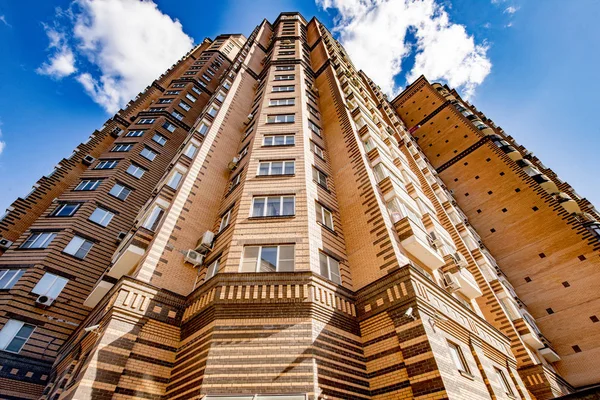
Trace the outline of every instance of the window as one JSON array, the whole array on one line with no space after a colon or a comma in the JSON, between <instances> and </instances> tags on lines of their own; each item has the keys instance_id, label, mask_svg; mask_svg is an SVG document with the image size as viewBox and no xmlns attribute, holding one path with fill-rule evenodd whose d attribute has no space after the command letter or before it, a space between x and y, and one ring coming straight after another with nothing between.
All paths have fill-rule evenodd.
<instances>
[{"instance_id":1,"label":"window","mask_svg":"<svg viewBox=\"0 0 600 400\"><path fill-rule=\"evenodd\" d=\"M181 92L178 90L170 90L165 92L166 95L177 95Z\"/></svg>"},{"instance_id":2,"label":"window","mask_svg":"<svg viewBox=\"0 0 600 400\"><path fill-rule=\"evenodd\" d=\"M192 144L189 144L184 153L184 155L190 158L193 158L197 151L198 147Z\"/></svg>"},{"instance_id":3,"label":"window","mask_svg":"<svg viewBox=\"0 0 600 400\"><path fill-rule=\"evenodd\" d=\"M243 260L241 267L241 272L286 272L294 270L294 245L280 245L278 246L248 246L244 248Z\"/></svg>"},{"instance_id":4,"label":"window","mask_svg":"<svg viewBox=\"0 0 600 400\"><path fill-rule=\"evenodd\" d=\"M175 125L172 124L168 122L165 122L162 126L163 128L172 133L173 132L174 132L176 128Z\"/></svg>"},{"instance_id":5,"label":"window","mask_svg":"<svg viewBox=\"0 0 600 400\"><path fill-rule=\"evenodd\" d=\"M227 90L229 90L231 86L231 82L227 81L223 84L223 87Z\"/></svg>"},{"instance_id":6,"label":"window","mask_svg":"<svg viewBox=\"0 0 600 400\"><path fill-rule=\"evenodd\" d=\"M295 173L295 161L272 161L270 162L259 162L258 176L279 175L291 175Z\"/></svg>"},{"instance_id":7,"label":"window","mask_svg":"<svg viewBox=\"0 0 600 400\"><path fill-rule=\"evenodd\" d=\"M205 74L203 74L202 77L204 79L208 82L212 81L211 80L211 77Z\"/></svg>"},{"instance_id":8,"label":"window","mask_svg":"<svg viewBox=\"0 0 600 400\"><path fill-rule=\"evenodd\" d=\"M142 226L147 229L153 231L157 228L163 215L165 211L157 205L155 205L151 212L147 216Z\"/></svg>"},{"instance_id":9,"label":"window","mask_svg":"<svg viewBox=\"0 0 600 400\"><path fill-rule=\"evenodd\" d=\"M293 123L295 120L295 115L293 114L280 114L276 115L271 115L267 116L267 123Z\"/></svg>"},{"instance_id":10,"label":"window","mask_svg":"<svg viewBox=\"0 0 600 400\"><path fill-rule=\"evenodd\" d=\"M461 349L457 344L448 341L448 345L452 359L456 367L460 372L469 373L469 369Z\"/></svg>"},{"instance_id":11,"label":"window","mask_svg":"<svg viewBox=\"0 0 600 400\"><path fill-rule=\"evenodd\" d=\"M35 326L17 320L9 319L0 332L0 350L15 353L19 353L22 348L33 332L35 328Z\"/></svg>"},{"instance_id":12,"label":"window","mask_svg":"<svg viewBox=\"0 0 600 400\"><path fill-rule=\"evenodd\" d=\"M198 80L197 83L201 86L205 88L207 87L207 85L204 81L200 80ZM198 93L200 94L199 90Z\"/></svg>"},{"instance_id":13,"label":"window","mask_svg":"<svg viewBox=\"0 0 600 400\"><path fill-rule=\"evenodd\" d=\"M126 133L125 137L140 137L144 135L145 131L143 130L134 130Z\"/></svg>"},{"instance_id":14,"label":"window","mask_svg":"<svg viewBox=\"0 0 600 400\"><path fill-rule=\"evenodd\" d=\"M246 145L238 154L237 159L238 157L238 161L240 160L247 155L248 151L248 145Z\"/></svg>"},{"instance_id":15,"label":"window","mask_svg":"<svg viewBox=\"0 0 600 400\"><path fill-rule=\"evenodd\" d=\"M313 179L321 186L327 189L328 185L327 184L327 175L321 171L316 168L313 167Z\"/></svg>"},{"instance_id":16,"label":"window","mask_svg":"<svg viewBox=\"0 0 600 400\"><path fill-rule=\"evenodd\" d=\"M166 110L166 108L162 107L153 107L148 110L151 112L161 112Z\"/></svg>"},{"instance_id":17,"label":"window","mask_svg":"<svg viewBox=\"0 0 600 400\"><path fill-rule=\"evenodd\" d=\"M66 247L63 251L64 252L80 259L84 259L94 243L79 236L74 236Z\"/></svg>"},{"instance_id":18,"label":"window","mask_svg":"<svg viewBox=\"0 0 600 400\"><path fill-rule=\"evenodd\" d=\"M321 275L341 285L341 278L339 266L339 262L333 258L321 252L319 253L320 271Z\"/></svg>"},{"instance_id":19,"label":"window","mask_svg":"<svg viewBox=\"0 0 600 400\"><path fill-rule=\"evenodd\" d=\"M198 99L197 98L188 93L187 92L185 97L192 102L194 102Z\"/></svg>"},{"instance_id":20,"label":"window","mask_svg":"<svg viewBox=\"0 0 600 400\"><path fill-rule=\"evenodd\" d=\"M500 384L505 393L511 396L514 396L514 393L512 389L506 376L503 371L496 367L494 367L494 369L498 379L498 381Z\"/></svg>"},{"instance_id":21,"label":"window","mask_svg":"<svg viewBox=\"0 0 600 400\"><path fill-rule=\"evenodd\" d=\"M315 108L310 105L307 105L308 110L316 119L320 119L319 116L319 112Z\"/></svg>"},{"instance_id":22,"label":"window","mask_svg":"<svg viewBox=\"0 0 600 400\"><path fill-rule=\"evenodd\" d=\"M293 51L280 51L279 50L278 55L293 55L296 53ZM286 31L282 32L285 34L286 33L293 33L293 31L284 32Z\"/></svg>"},{"instance_id":23,"label":"window","mask_svg":"<svg viewBox=\"0 0 600 400\"><path fill-rule=\"evenodd\" d=\"M322 148L313 142L311 142L311 146L313 151L316 155L322 159L324 159L324 152Z\"/></svg>"},{"instance_id":24,"label":"window","mask_svg":"<svg viewBox=\"0 0 600 400\"><path fill-rule=\"evenodd\" d=\"M157 155L158 154L150 149L151 148L145 147L140 153L142 156L151 161L153 161Z\"/></svg>"},{"instance_id":25,"label":"window","mask_svg":"<svg viewBox=\"0 0 600 400\"><path fill-rule=\"evenodd\" d=\"M152 140L162 146L163 146L166 144L167 140L167 138L157 133L153 136Z\"/></svg>"},{"instance_id":26,"label":"window","mask_svg":"<svg viewBox=\"0 0 600 400\"><path fill-rule=\"evenodd\" d=\"M219 267L219 259L217 259L209 265L207 269L205 280L207 280L215 276L218 271Z\"/></svg>"},{"instance_id":27,"label":"window","mask_svg":"<svg viewBox=\"0 0 600 400\"><path fill-rule=\"evenodd\" d=\"M273 92L294 92L294 86L292 85L290 86L273 86L272 91Z\"/></svg>"},{"instance_id":28,"label":"window","mask_svg":"<svg viewBox=\"0 0 600 400\"><path fill-rule=\"evenodd\" d=\"M19 248L26 249L36 249L47 248L51 241L55 238L56 234L55 232L37 232L39 233L34 233L29 236L26 240Z\"/></svg>"},{"instance_id":29,"label":"window","mask_svg":"<svg viewBox=\"0 0 600 400\"><path fill-rule=\"evenodd\" d=\"M252 217L268 217L291 216L295 215L295 196L271 196L269 197L253 197Z\"/></svg>"},{"instance_id":30,"label":"window","mask_svg":"<svg viewBox=\"0 0 600 400\"><path fill-rule=\"evenodd\" d=\"M228 226L229 224L232 210L230 209L221 217L221 221L219 229L219 233L220 232Z\"/></svg>"},{"instance_id":31,"label":"window","mask_svg":"<svg viewBox=\"0 0 600 400\"><path fill-rule=\"evenodd\" d=\"M102 160L96 165L94 169L98 170L105 169L113 169L117 166L118 162L118 160Z\"/></svg>"},{"instance_id":32,"label":"window","mask_svg":"<svg viewBox=\"0 0 600 400\"><path fill-rule=\"evenodd\" d=\"M275 71L290 71L295 69L295 67L291 65L279 65L278 67L277 65Z\"/></svg>"},{"instance_id":33,"label":"window","mask_svg":"<svg viewBox=\"0 0 600 400\"><path fill-rule=\"evenodd\" d=\"M46 296L52 299L56 299L60 294L68 282L68 279L46 272L38 282L31 292L40 296Z\"/></svg>"},{"instance_id":34,"label":"window","mask_svg":"<svg viewBox=\"0 0 600 400\"><path fill-rule=\"evenodd\" d=\"M198 128L197 131L203 136L205 136L208 131L209 127L209 125L203 122L202 122Z\"/></svg>"},{"instance_id":35,"label":"window","mask_svg":"<svg viewBox=\"0 0 600 400\"><path fill-rule=\"evenodd\" d=\"M379 183L380 182L388 176L387 168L381 163L377 163L373 168L373 171L377 182Z\"/></svg>"},{"instance_id":36,"label":"window","mask_svg":"<svg viewBox=\"0 0 600 400\"><path fill-rule=\"evenodd\" d=\"M295 135L265 135L263 141L263 146L293 146L295 143Z\"/></svg>"},{"instance_id":37,"label":"window","mask_svg":"<svg viewBox=\"0 0 600 400\"><path fill-rule=\"evenodd\" d=\"M97 207L94 211L89 218L89 220L98 224L105 227L109 224L112 219L114 215L113 213L100 207Z\"/></svg>"},{"instance_id":38,"label":"window","mask_svg":"<svg viewBox=\"0 0 600 400\"><path fill-rule=\"evenodd\" d=\"M194 86L192 86L191 90L200 95L203 93L201 90ZM205 86L205 84L201 85L204 86Z\"/></svg>"},{"instance_id":39,"label":"window","mask_svg":"<svg viewBox=\"0 0 600 400\"><path fill-rule=\"evenodd\" d=\"M53 217L68 217L72 216L76 212L80 205L81 204L75 203L62 203L56 208L52 214Z\"/></svg>"},{"instance_id":40,"label":"window","mask_svg":"<svg viewBox=\"0 0 600 400\"><path fill-rule=\"evenodd\" d=\"M225 98L225 94L222 92L218 92L216 96L216 99L222 103L223 102Z\"/></svg>"},{"instance_id":41,"label":"window","mask_svg":"<svg viewBox=\"0 0 600 400\"><path fill-rule=\"evenodd\" d=\"M309 129L319 136L321 136L321 128L316 124L310 120L308 120L308 123Z\"/></svg>"},{"instance_id":42,"label":"window","mask_svg":"<svg viewBox=\"0 0 600 400\"><path fill-rule=\"evenodd\" d=\"M0 269L0 290L7 290L12 288L24 273L26 271L23 269Z\"/></svg>"},{"instance_id":43,"label":"window","mask_svg":"<svg viewBox=\"0 0 600 400\"><path fill-rule=\"evenodd\" d=\"M114 152L128 152L133 146L133 144L118 144L114 146L111 151Z\"/></svg>"},{"instance_id":44,"label":"window","mask_svg":"<svg viewBox=\"0 0 600 400\"><path fill-rule=\"evenodd\" d=\"M292 80L294 79L294 75L292 74L288 74L290 75L275 75L275 76L274 80L277 81ZM287 53L292 54L295 52L284 52Z\"/></svg>"},{"instance_id":45,"label":"window","mask_svg":"<svg viewBox=\"0 0 600 400\"><path fill-rule=\"evenodd\" d=\"M132 190L118 183L115 183L115 184L108 193L115 197L116 197L121 200L125 200L129 195L132 191Z\"/></svg>"},{"instance_id":46,"label":"window","mask_svg":"<svg viewBox=\"0 0 600 400\"><path fill-rule=\"evenodd\" d=\"M127 171L127 173L139 179L144 175L145 171L146 170L137 165L132 163L128 168Z\"/></svg>"},{"instance_id":47,"label":"window","mask_svg":"<svg viewBox=\"0 0 600 400\"><path fill-rule=\"evenodd\" d=\"M171 176L167 184L167 186L168 186L174 189L177 189L180 183L183 176L179 171L175 171Z\"/></svg>"},{"instance_id":48,"label":"window","mask_svg":"<svg viewBox=\"0 0 600 400\"><path fill-rule=\"evenodd\" d=\"M155 119L140 119L138 122L138 124L153 124L155 121Z\"/></svg>"},{"instance_id":49,"label":"window","mask_svg":"<svg viewBox=\"0 0 600 400\"><path fill-rule=\"evenodd\" d=\"M316 204L317 220L327 227L332 230L334 230L333 216L331 211L321 205L322 204L317 203Z\"/></svg>"},{"instance_id":50,"label":"window","mask_svg":"<svg viewBox=\"0 0 600 400\"><path fill-rule=\"evenodd\" d=\"M180 121L184 119L184 115L174 110L170 114L178 120L180 120Z\"/></svg>"},{"instance_id":51,"label":"window","mask_svg":"<svg viewBox=\"0 0 600 400\"><path fill-rule=\"evenodd\" d=\"M171 85L173 86L171 87L177 88L181 88L185 87L185 84L181 83L176 83Z\"/></svg>"},{"instance_id":52,"label":"window","mask_svg":"<svg viewBox=\"0 0 600 400\"><path fill-rule=\"evenodd\" d=\"M74 191L92 191L96 189L100 184L102 180L83 180L75 187Z\"/></svg>"},{"instance_id":53,"label":"window","mask_svg":"<svg viewBox=\"0 0 600 400\"><path fill-rule=\"evenodd\" d=\"M218 108L213 105L214 106L211 106L208 112L208 114L212 116L213 117L215 117L218 111Z\"/></svg>"},{"instance_id":54,"label":"window","mask_svg":"<svg viewBox=\"0 0 600 400\"><path fill-rule=\"evenodd\" d=\"M291 106L295 105L295 98L284 98L282 99L271 99L269 103L269 106Z\"/></svg>"},{"instance_id":55,"label":"window","mask_svg":"<svg viewBox=\"0 0 600 400\"><path fill-rule=\"evenodd\" d=\"M188 111L191 109L191 106L186 103L182 101L179 104L179 108L180 106L183 110Z\"/></svg>"},{"instance_id":56,"label":"window","mask_svg":"<svg viewBox=\"0 0 600 400\"><path fill-rule=\"evenodd\" d=\"M229 191L233 190L237 185L239 185L241 178L241 172L240 172L233 178L232 179L230 185Z\"/></svg>"},{"instance_id":57,"label":"window","mask_svg":"<svg viewBox=\"0 0 600 400\"><path fill-rule=\"evenodd\" d=\"M161 98L163 99L159 99L158 104L168 104L172 102L174 100L171 98Z\"/></svg>"}]
</instances>

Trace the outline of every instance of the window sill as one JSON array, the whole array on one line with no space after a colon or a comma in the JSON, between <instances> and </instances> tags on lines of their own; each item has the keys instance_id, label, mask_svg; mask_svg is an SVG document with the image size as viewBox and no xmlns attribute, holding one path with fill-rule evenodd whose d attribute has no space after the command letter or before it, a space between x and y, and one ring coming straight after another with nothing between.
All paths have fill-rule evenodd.
<instances>
[{"instance_id":1,"label":"window sill","mask_svg":"<svg viewBox=\"0 0 600 400\"><path fill-rule=\"evenodd\" d=\"M463 371L459 371L460 374L464 377L470 380L475 380L475 376L467 372Z\"/></svg>"},{"instance_id":2,"label":"window sill","mask_svg":"<svg viewBox=\"0 0 600 400\"><path fill-rule=\"evenodd\" d=\"M276 175L257 175L254 177L262 179L265 178L278 178L278 177L282 178L293 177L296 175L294 174L280 174Z\"/></svg>"},{"instance_id":3,"label":"window sill","mask_svg":"<svg viewBox=\"0 0 600 400\"><path fill-rule=\"evenodd\" d=\"M282 145L263 145L260 147L265 148L272 148L289 147L293 147L296 145L294 144L284 144Z\"/></svg>"},{"instance_id":4,"label":"window sill","mask_svg":"<svg viewBox=\"0 0 600 400\"><path fill-rule=\"evenodd\" d=\"M317 220L317 224L321 226L323 228L331 233L336 236L338 236L338 233L333 229L322 223L318 221Z\"/></svg>"},{"instance_id":5,"label":"window sill","mask_svg":"<svg viewBox=\"0 0 600 400\"><path fill-rule=\"evenodd\" d=\"M285 125L286 124L293 124L296 122L294 121L292 122L266 122L267 125L277 125L281 124Z\"/></svg>"},{"instance_id":6,"label":"window sill","mask_svg":"<svg viewBox=\"0 0 600 400\"><path fill-rule=\"evenodd\" d=\"M248 220L263 220L282 219L291 219L295 218L295 214L293 215L287 215L269 216L249 217Z\"/></svg>"}]
</instances>

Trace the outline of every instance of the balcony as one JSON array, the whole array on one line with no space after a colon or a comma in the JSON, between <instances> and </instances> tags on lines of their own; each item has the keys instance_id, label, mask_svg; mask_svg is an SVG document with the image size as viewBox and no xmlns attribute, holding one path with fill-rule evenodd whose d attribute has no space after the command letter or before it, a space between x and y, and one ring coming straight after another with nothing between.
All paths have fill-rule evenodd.
<instances>
[{"instance_id":1,"label":"balcony","mask_svg":"<svg viewBox=\"0 0 600 400\"><path fill-rule=\"evenodd\" d=\"M563 192L558 192L555 196L556 199L563 208L568 212L572 214L573 213L581 213L581 210L576 201L571 198L570 196Z\"/></svg>"},{"instance_id":2,"label":"balcony","mask_svg":"<svg viewBox=\"0 0 600 400\"><path fill-rule=\"evenodd\" d=\"M433 244L433 240L419 223L410 219L409 217L404 217L398 213L392 213L392 220L399 237L402 246L412 255L420 261L431 270L435 270L441 267L445 264L445 260L440 255Z\"/></svg>"},{"instance_id":3,"label":"balcony","mask_svg":"<svg viewBox=\"0 0 600 400\"><path fill-rule=\"evenodd\" d=\"M548 345L546 345L546 346L540 349L539 348L539 352L547 361L552 363L557 362L561 360L561 358L553 348Z\"/></svg>"},{"instance_id":4,"label":"balcony","mask_svg":"<svg viewBox=\"0 0 600 400\"><path fill-rule=\"evenodd\" d=\"M518 332L522 339L527 345L536 350L544 347L544 344L536 330L527 322L525 318L521 317L513 321Z\"/></svg>"},{"instance_id":5,"label":"balcony","mask_svg":"<svg viewBox=\"0 0 600 400\"><path fill-rule=\"evenodd\" d=\"M454 286L453 285L453 289L461 293L466 297L471 300L483 295L475 279L471 273L465 268L458 268L453 272L449 272L445 273L445 278L447 285L451 282Z\"/></svg>"},{"instance_id":6,"label":"balcony","mask_svg":"<svg viewBox=\"0 0 600 400\"><path fill-rule=\"evenodd\" d=\"M545 175L541 173L530 177L541 186L547 193L555 193L559 191L559 190L556 184L552 181Z\"/></svg>"}]
</instances>

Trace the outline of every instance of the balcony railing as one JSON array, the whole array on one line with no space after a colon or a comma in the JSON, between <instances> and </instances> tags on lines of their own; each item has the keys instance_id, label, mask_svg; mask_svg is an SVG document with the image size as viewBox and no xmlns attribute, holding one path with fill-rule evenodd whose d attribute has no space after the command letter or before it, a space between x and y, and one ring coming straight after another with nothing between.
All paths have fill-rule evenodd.
<instances>
[{"instance_id":1,"label":"balcony railing","mask_svg":"<svg viewBox=\"0 0 600 400\"><path fill-rule=\"evenodd\" d=\"M412 255L420 261L431 270L436 270L445 264L444 258L437 252L433 240L421 226L418 222L414 221L409 217L404 217L398 213L393 213L392 218L402 246Z\"/></svg>"}]
</instances>

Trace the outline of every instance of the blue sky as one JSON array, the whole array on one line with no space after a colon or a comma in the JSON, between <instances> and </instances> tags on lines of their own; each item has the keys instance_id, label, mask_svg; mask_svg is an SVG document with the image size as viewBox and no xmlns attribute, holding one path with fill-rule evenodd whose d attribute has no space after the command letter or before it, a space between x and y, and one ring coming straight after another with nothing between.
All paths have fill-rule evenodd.
<instances>
[{"instance_id":1,"label":"blue sky","mask_svg":"<svg viewBox=\"0 0 600 400\"><path fill-rule=\"evenodd\" d=\"M432 80L445 81L467 94L477 107L575 187L581 195L600 205L600 188L596 164L600 147L600 129L593 121L600 85L595 76L600 69L600 2L593 0L562 1L556 0L378 0L316 0L293 1L231 0L208 3L190 0L146 2L107 0L100 4L97 0L20 2L0 0L0 86L3 94L0 98L0 171L1 177L0 210L6 208L16 197L25 195L40 176L46 174L110 116L109 112L142 89L163 69L161 62L169 64L191 43L222 33L249 33L264 18L272 20L282 11L301 11L306 18L315 16L325 23L345 45L358 68L362 68L388 92L394 94L422 72ZM129 60L119 54L129 48L141 51ZM164 50L164 54L144 51L145 47ZM62 62L53 65L50 58L60 56ZM378 44L383 32L391 36ZM128 22L116 25L120 17Z\"/></svg>"}]
</instances>

